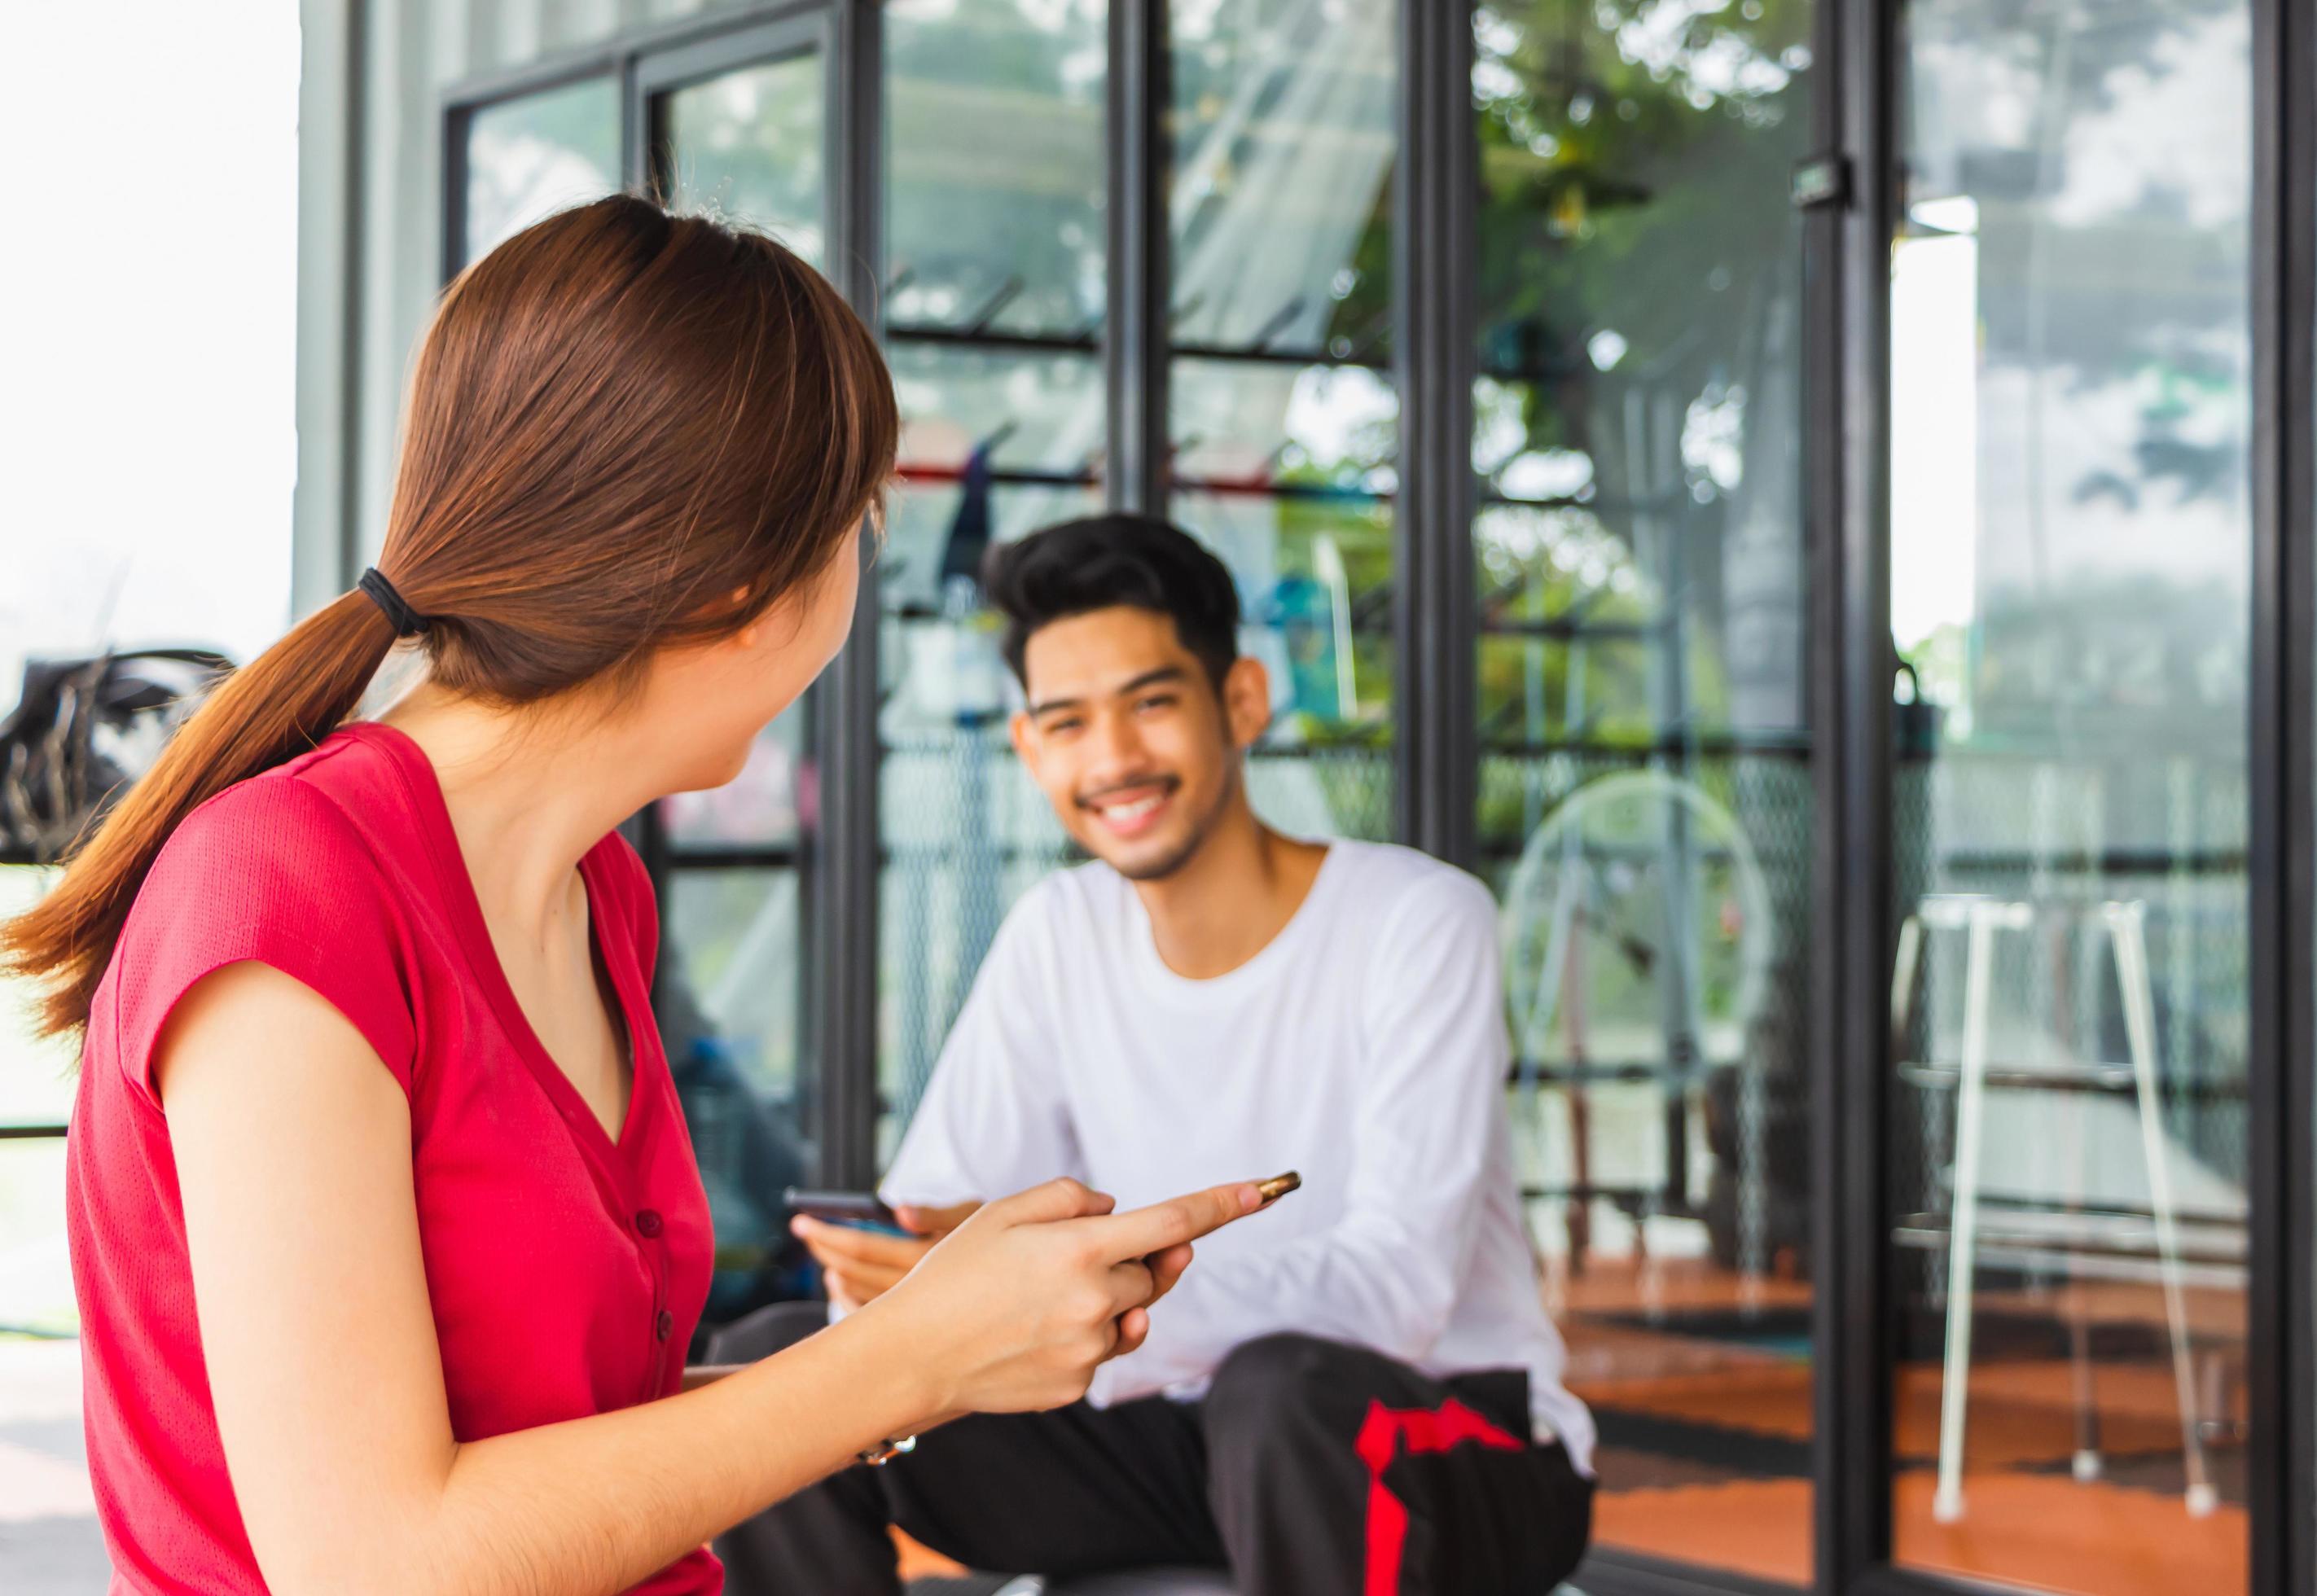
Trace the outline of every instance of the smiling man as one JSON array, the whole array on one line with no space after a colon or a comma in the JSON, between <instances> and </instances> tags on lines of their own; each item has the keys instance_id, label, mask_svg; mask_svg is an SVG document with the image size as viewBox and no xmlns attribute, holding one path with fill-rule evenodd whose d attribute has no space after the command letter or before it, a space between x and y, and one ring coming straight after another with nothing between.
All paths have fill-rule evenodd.
<instances>
[{"instance_id":1,"label":"smiling man","mask_svg":"<svg viewBox=\"0 0 2317 1596\"><path fill-rule=\"evenodd\" d=\"M1250 1596L1548 1591L1577 1563L1590 1524L1590 1417L1561 1384L1562 1347L1542 1309L1502 1118L1507 1058L1492 900L1475 879L1407 848L1284 837L1256 816L1245 789L1246 753L1268 724L1271 688L1261 663L1238 654L1239 602L1224 566L1185 532L1145 518L1114 515L1061 525L994 551L986 581L1026 704L1012 723L1016 750L1091 863L1055 874L1024 896L992 945L883 1189L911 1225L935 1237L988 1196L1070 1173L1132 1205L1253 1169L1301 1171L1303 1189L1208 1243L1136 1351L1103 1367L1088 1402L1052 1413L961 1420L881 1469L854 1468L765 1515L729 1549L768 1589L859 1593L896 1589L889 1522L977 1568L1060 1574L1147 1565L1225 1565ZM876 1296L934 1244L799 1221L840 1304Z\"/></svg>"}]
</instances>

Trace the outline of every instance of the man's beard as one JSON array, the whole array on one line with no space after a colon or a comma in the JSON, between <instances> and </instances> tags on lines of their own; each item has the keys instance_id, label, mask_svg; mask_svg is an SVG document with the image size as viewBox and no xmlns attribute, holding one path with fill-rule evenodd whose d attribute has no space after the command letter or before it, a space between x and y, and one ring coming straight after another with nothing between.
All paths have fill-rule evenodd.
<instances>
[{"instance_id":1,"label":"man's beard","mask_svg":"<svg viewBox=\"0 0 2317 1596\"><path fill-rule=\"evenodd\" d=\"M1147 863L1131 866L1113 865L1129 881L1148 882L1166 879L1183 869L1206 843L1222 811L1233 795L1240 777L1235 769L1218 790L1217 797L1205 813L1199 816L1179 845L1164 855Z\"/></svg>"}]
</instances>

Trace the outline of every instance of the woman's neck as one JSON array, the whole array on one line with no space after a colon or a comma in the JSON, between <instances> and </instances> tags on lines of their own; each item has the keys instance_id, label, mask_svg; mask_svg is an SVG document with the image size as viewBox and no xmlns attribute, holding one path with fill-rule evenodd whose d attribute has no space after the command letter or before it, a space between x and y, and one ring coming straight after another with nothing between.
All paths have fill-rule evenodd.
<instances>
[{"instance_id":1,"label":"woman's neck","mask_svg":"<svg viewBox=\"0 0 2317 1596\"><path fill-rule=\"evenodd\" d=\"M649 789L649 773L659 768L640 729L575 707L497 709L421 683L377 718L416 742L432 764L479 901L498 933L541 946L577 903L577 862L611 829L660 794Z\"/></svg>"}]
</instances>

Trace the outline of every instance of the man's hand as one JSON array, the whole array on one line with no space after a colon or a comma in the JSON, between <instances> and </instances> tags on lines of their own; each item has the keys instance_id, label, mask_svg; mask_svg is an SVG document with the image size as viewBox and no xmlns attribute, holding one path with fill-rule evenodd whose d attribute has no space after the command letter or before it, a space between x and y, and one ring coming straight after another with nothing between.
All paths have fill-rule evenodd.
<instances>
[{"instance_id":1,"label":"man's hand","mask_svg":"<svg viewBox=\"0 0 2317 1596\"><path fill-rule=\"evenodd\" d=\"M898 1238L845 1225L831 1224L800 1216L792 1220L792 1229L823 1269L829 1297L840 1307L849 1312L881 1295L907 1274L926 1253L980 1206L977 1201L944 1208L898 1207L895 1216L913 1235Z\"/></svg>"}]
</instances>

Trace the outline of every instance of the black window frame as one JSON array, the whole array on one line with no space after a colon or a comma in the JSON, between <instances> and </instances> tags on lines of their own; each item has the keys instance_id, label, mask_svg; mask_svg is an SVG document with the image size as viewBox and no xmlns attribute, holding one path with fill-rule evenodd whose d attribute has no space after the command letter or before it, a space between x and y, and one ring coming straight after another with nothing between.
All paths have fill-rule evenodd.
<instances>
[{"instance_id":1,"label":"black window frame","mask_svg":"<svg viewBox=\"0 0 2317 1596\"><path fill-rule=\"evenodd\" d=\"M1888 256L1894 206L1900 0L1818 0L1813 51L1812 157L1797 171L1794 201L1803 212L1804 446L1815 876L1809 1017L1813 1189L1813 1591L1871 1596L1961 1596L1987 1588L1891 1565L1892 1340L1884 1271L1892 1203L1883 1159L1891 954ZM2250 1155L2250 1592L2266 1596L2317 1589L2317 17L2295 0L2252 0L2254 432L2250 718L2250 1082L2255 1103ZM1465 7L1402 0L1395 252L1402 494L1395 525L1396 831L1400 839L1469 868L1475 855L1471 425L1473 133L1468 94L1473 44ZM815 0L731 9L452 88L443 99L444 272L459 263L465 127L481 107L603 72L621 77L629 179L645 175L640 86L678 58L709 75L743 64L767 28L817 18L832 62L832 270L864 316L878 316L882 59L880 0ZM857 1183L874 1179L878 874L875 602L822 683L813 734L824 789L810 976L825 1105L823 1179ZM1162 505L1166 488L1165 0L1111 0L1106 167L1110 294L1101 344L1109 403L1106 495L1124 509ZM1601 1596L1783 1592L1790 1587L1603 1548L1578 1576Z\"/></svg>"}]
</instances>

